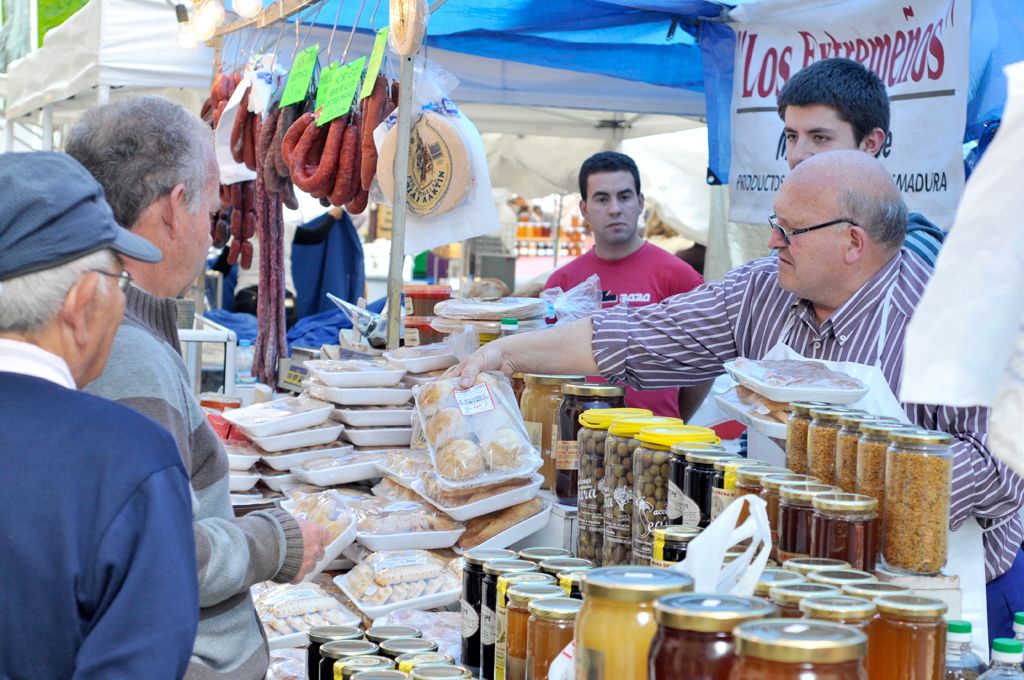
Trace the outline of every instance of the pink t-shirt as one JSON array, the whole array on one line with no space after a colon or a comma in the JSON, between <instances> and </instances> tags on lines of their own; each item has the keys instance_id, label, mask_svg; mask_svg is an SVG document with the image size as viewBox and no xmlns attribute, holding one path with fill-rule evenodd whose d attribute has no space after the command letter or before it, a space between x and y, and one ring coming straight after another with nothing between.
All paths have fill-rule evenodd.
<instances>
[{"instance_id":1,"label":"pink t-shirt","mask_svg":"<svg viewBox=\"0 0 1024 680\"><path fill-rule=\"evenodd\" d=\"M599 276L603 292L603 306L608 307L624 302L633 308L655 303L676 294L688 292L703 283L702 277L686 262L649 242L645 242L636 252L620 260L610 261L599 258L593 249L552 273L544 288L560 287L567 290L579 284L595 273ZM626 406L651 409L656 415L679 417L677 389L652 390L641 393L627 387Z\"/></svg>"}]
</instances>

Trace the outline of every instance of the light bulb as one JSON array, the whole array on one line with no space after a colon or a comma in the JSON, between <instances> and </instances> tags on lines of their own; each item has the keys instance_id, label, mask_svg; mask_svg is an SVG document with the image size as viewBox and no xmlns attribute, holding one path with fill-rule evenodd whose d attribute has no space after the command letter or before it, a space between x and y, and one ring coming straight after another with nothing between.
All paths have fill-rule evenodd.
<instances>
[{"instance_id":1,"label":"light bulb","mask_svg":"<svg viewBox=\"0 0 1024 680\"><path fill-rule=\"evenodd\" d=\"M187 50L192 49L197 45L197 37L189 24L186 22L179 24L177 36L177 44L182 48Z\"/></svg>"},{"instance_id":2,"label":"light bulb","mask_svg":"<svg viewBox=\"0 0 1024 680\"><path fill-rule=\"evenodd\" d=\"M232 6L236 13L243 18L250 19L256 16L263 8L262 0L233 0Z\"/></svg>"},{"instance_id":3,"label":"light bulb","mask_svg":"<svg viewBox=\"0 0 1024 680\"><path fill-rule=\"evenodd\" d=\"M207 6L213 20L214 28L218 27L225 21L226 15L223 5L219 0L205 0L204 5Z\"/></svg>"},{"instance_id":4,"label":"light bulb","mask_svg":"<svg viewBox=\"0 0 1024 680\"><path fill-rule=\"evenodd\" d=\"M196 37L200 40L205 42L211 39L215 33L218 24L215 22L215 18L209 9L205 2L193 11L190 21L191 28Z\"/></svg>"}]
</instances>

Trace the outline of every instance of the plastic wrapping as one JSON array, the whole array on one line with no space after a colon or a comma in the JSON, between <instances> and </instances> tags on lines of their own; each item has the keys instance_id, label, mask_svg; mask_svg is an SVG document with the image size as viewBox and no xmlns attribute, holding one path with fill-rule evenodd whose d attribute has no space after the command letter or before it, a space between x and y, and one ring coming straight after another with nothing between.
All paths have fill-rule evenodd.
<instances>
[{"instance_id":1,"label":"plastic wrapping","mask_svg":"<svg viewBox=\"0 0 1024 680\"><path fill-rule=\"evenodd\" d=\"M428 596L460 589L460 582L447 567L446 561L424 550L400 550L373 553L350 571L347 576L346 585L349 592L359 604L374 607L411 601Z\"/></svg>"},{"instance_id":2,"label":"plastic wrapping","mask_svg":"<svg viewBox=\"0 0 1024 680\"><path fill-rule=\"evenodd\" d=\"M461 612L446 612L424 611L413 609L404 609L391 613L374 623L378 625L398 625L411 626L421 631L423 638L438 643L438 652L451 656L458 661L461 653Z\"/></svg>"},{"instance_id":3,"label":"plastic wrapping","mask_svg":"<svg viewBox=\"0 0 1024 680\"><path fill-rule=\"evenodd\" d=\"M406 487L432 469L432 465L424 438L423 443L423 449L418 451L416 435L419 421L415 421L413 431L413 447L411 452L396 451L389 451L382 461L378 461L378 467L381 473L389 477L396 482Z\"/></svg>"},{"instance_id":4,"label":"plastic wrapping","mask_svg":"<svg viewBox=\"0 0 1024 680\"><path fill-rule=\"evenodd\" d=\"M253 587L254 605L271 642L275 637L307 632L312 627L334 625L349 625L358 620L353 613L343 606L339 600L329 594L319 585L312 583L293 584L259 585Z\"/></svg>"},{"instance_id":5,"label":"plastic wrapping","mask_svg":"<svg viewBox=\"0 0 1024 680\"><path fill-rule=\"evenodd\" d=\"M539 475L510 479L501 482L454 489L447 488L444 480L436 472L431 471L413 486L419 490L433 503L443 508L457 508L493 498L507 492L527 487L536 482L539 486Z\"/></svg>"},{"instance_id":6,"label":"plastic wrapping","mask_svg":"<svg viewBox=\"0 0 1024 680\"><path fill-rule=\"evenodd\" d=\"M543 318L547 311L548 303L541 299L535 298L521 298L509 297L495 300L467 298L442 301L435 306L435 315L450 319L458 319L484 321L500 321L505 318L513 318L519 320L525 320Z\"/></svg>"},{"instance_id":7,"label":"plastic wrapping","mask_svg":"<svg viewBox=\"0 0 1024 680\"><path fill-rule=\"evenodd\" d=\"M354 521L354 516L346 505L344 496L333 490L323 492L301 495L295 499L295 505L290 511L293 516L313 522L328 532L332 541L336 539L344 533Z\"/></svg>"},{"instance_id":8,"label":"plastic wrapping","mask_svg":"<svg viewBox=\"0 0 1024 680\"><path fill-rule=\"evenodd\" d=\"M372 498L351 505L358 522L357 531L361 534L396 534L416 532L450 531L463 528L462 524L454 521L444 514L430 506L420 502L376 498Z\"/></svg>"},{"instance_id":9,"label":"plastic wrapping","mask_svg":"<svg viewBox=\"0 0 1024 680\"><path fill-rule=\"evenodd\" d=\"M600 278L597 274L593 274L585 280L568 291L563 291L561 287L557 287L545 290L540 294L540 298L545 304L546 308L553 308L557 319L557 323L565 323L583 318L588 318L602 309L602 294Z\"/></svg>"},{"instance_id":10,"label":"plastic wrapping","mask_svg":"<svg viewBox=\"0 0 1024 680\"><path fill-rule=\"evenodd\" d=\"M466 522L466 531L459 540L458 544L461 549L470 549L478 546L544 510L546 504L539 498L534 498L528 501L494 512L474 518Z\"/></svg>"},{"instance_id":11,"label":"plastic wrapping","mask_svg":"<svg viewBox=\"0 0 1024 680\"><path fill-rule=\"evenodd\" d=\"M417 493L387 477L379 481L371 490L375 497L393 500L398 500L419 501L420 497Z\"/></svg>"}]
</instances>

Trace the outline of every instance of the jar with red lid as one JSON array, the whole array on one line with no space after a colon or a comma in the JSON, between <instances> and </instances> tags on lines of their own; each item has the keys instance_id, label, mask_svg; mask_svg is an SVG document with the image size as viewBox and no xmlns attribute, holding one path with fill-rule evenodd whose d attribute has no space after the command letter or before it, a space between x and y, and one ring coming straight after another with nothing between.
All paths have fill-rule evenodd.
<instances>
[{"instance_id":1,"label":"jar with red lid","mask_svg":"<svg viewBox=\"0 0 1024 680\"><path fill-rule=\"evenodd\" d=\"M406 316L431 317L435 315L434 308L437 303L452 298L453 294L452 287L445 285L424 285L408 284L403 287L404 304Z\"/></svg>"}]
</instances>

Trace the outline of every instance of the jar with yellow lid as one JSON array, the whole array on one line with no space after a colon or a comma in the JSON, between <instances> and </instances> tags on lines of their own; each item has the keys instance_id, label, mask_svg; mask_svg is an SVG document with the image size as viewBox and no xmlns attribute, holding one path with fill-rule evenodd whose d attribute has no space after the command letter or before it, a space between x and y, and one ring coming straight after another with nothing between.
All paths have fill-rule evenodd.
<instances>
[{"instance_id":1,"label":"jar with yellow lid","mask_svg":"<svg viewBox=\"0 0 1024 680\"><path fill-rule=\"evenodd\" d=\"M605 443L605 473L607 482L604 497L604 539L601 562L603 566L630 564L632 560L632 542L634 467L633 462L634 452L642 443L634 438L645 428L650 427L683 425L683 421L673 418L651 416L643 417L615 418L610 425Z\"/></svg>"},{"instance_id":2,"label":"jar with yellow lid","mask_svg":"<svg viewBox=\"0 0 1024 680\"><path fill-rule=\"evenodd\" d=\"M319 626L310 629L307 633L307 678L319 678L319 664L321 659L319 650L322 645L333 641L350 640L362 640L363 632L358 626Z\"/></svg>"},{"instance_id":3,"label":"jar with yellow lid","mask_svg":"<svg viewBox=\"0 0 1024 680\"><path fill-rule=\"evenodd\" d=\"M558 598L544 598L531 601L528 605L526 680L547 680L551 663L573 639L576 619L583 604L580 599Z\"/></svg>"},{"instance_id":4,"label":"jar with yellow lid","mask_svg":"<svg viewBox=\"0 0 1024 680\"><path fill-rule=\"evenodd\" d=\"M697 527L678 525L654 528L651 565L656 567L665 568L670 567L683 561L686 557L689 544L692 540L699 536L702 530Z\"/></svg>"},{"instance_id":5,"label":"jar with yellow lid","mask_svg":"<svg viewBox=\"0 0 1024 680\"><path fill-rule=\"evenodd\" d=\"M767 475L761 478L761 489L759 496L765 501L772 542L771 559L778 560L778 532L781 495L780 496L781 487L800 482L819 483L816 479L808 475L787 473Z\"/></svg>"},{"instance_id":6,"label":"jar with yellow lid","mask_svg":"<svg viewBox=\"0 0 1024 680\"><path fill-rule=\"evenodd\" d=\"M826 557L840 559L850 563L855 569L874 570L877 563L877 549L880 526L877 513L878 501L870 496L850 493L830 492L816 495L812 500L813 510L811 525L811 555L815 557Z\"/></svg>"},{"instance_id":7,"label":"jar with yellow lid","mask_svg":"<svg viewBox=\"0 0 1024 680\"><path fill-rule=\"evenodd\" d=\"M827 568L812 571L806 576L809 582L826 584L835 586L841 589L844 585L861 583L874 582L878 580L874 574L866 571L850 568Z\"/></svg>"},{"instance_id":8,"label":"jar with yellow lid","mask_svg":"<svg viewBox=\"0 0 1024 680\"><path fill-rule=\"evenodd\" d=\"M738 625L746 622L776 616L777 607L758 598L713 594L686 594L662 597L655 601L654 607L658 630L652 643L647 677L652 680L675 680L679 678L702 678L708 680L726 680L735 661L735 654L732 631Z\"/></svg>"},{"instance_id":9,"label":"jar with yellow lid","mask_svg":"<svg viewBox=\"0 0 1024 680\"><path fill-rule=\"evenodd\" d=\"M686 575L669 570L646 567L605 567L587 572L583 584L584 595L583 606L577 618L575 636L576 678L642 678L646 676L650 646L657 629L652 603L661 596L693 591L693 580Z\"/></svg>"},{"instance_id":10,"label":"jar with yellow lid","mask_svg":"<svg viewBox=\"0 0 1024 680\"><path fill-rule=\"evenodd\" d=\"M684 442L675 444L670 449L672 455L669 468L668 523L705 528L711 521L712 502L715 474L715 462L725 459L735 459L735 454L728 452L719 444Z\"/></svg>"},{"instance_id":11,"label":"jar with yellow lid","mask_svg":"<svg viewBox=\"0 0 1024 680\"><path fill-rule=\"evenodd\" d=\"M554 576L536 571L534 572L518 572L499 575L497 580L496 613L496 637L494 649L494 660L493 667L495 680L504 680L505 664L505 650L507 642L507 636L509 599L508 595L509 591L516 587L549 586L557 586L557 582Z\"/></svg>"},{"instance_id":12,"label":"jar with yellow lid","mask_svg":"<svg viewBox=\"0 0 1024 680\"><path fill-rule=\"evenodd\" d=\"M812 572L824 569L844 569L851 568L850 564L844 561L830 558L805 557L790 558L782 563L782 568L786 570L798 573L806 578Z\"/></svg>"},{"instance_id":13,"label":"jar with yellow lid","mask_svg":"<svg viewBox=\"0 0 1024 680\"><path fill-rule=\"evenodd\" d=\"M888 436L892 432L914 428L908 424L879 420L861 424L857 452L856 493L871 496L878 500L878 515L884 517L886 459L889 442Z\"/></svg>"},{"instance_id":14,"label":"jar with yellow lid","mask_svg":"<svg viewBox=\"0 0 1024 680\"><path fill-rule=\"evenodd\" d=\"M548 559L566 557L572 557L571 551L563 548L553 547L530 547L521 549L516 556L520 559L528 560L538 564Z\"/></svg>"},{"instance_id":15,"label":"jar with yellow lid","mask_svg":"<svg viewBox=\"0 0 1024 680\"><path fill-rule=\"evenodd\" d=\"M737 498L748 494L760 497L763 488L761 481L765 476L776 474L792 474L792 471L782 467L772 466L755 465L736 468L736 476L735 487ZM743 523L749 515L749 509L743 508L737 518L737 526Z\"/></svg>"},{"instance_id":16,"label":"jar with yellow lid","mask_svg":"<svg viewBox=\"0 0 1024 680\"><path fill-rule=\"evenodd\" d=\"M616 417L652 416L650 410L638 409L616 408L587 410L579 418L581 428L578 433L578 451L580 458L580 471L578 489L578 517L579 527L576 553L579 557L592 560L597 566L601 565L604 528L604 500L607 484L605 472L605 443L609 426Z\"/></svg>"},{"instance_id":17,"label":"jar with yellow lid","mask_svg":"<svg viewBox=\"0 0 1024 680\"><path fill-rule=\"evenodd\" d=\"M446 654L438 652L420 652L403 654L395 659L396 665L398 670L408 673L415 667L423 665L454 665L454 658Z\"/></svg>"},{"instance_id":18,"label":"jar with yellow lid","mask_svg":"<svg viewBox=\"0 0 1024 680\"><path fill-rule=\"evenodd\" d=\"M804 598L800 603L799 608L804 618L829 621L853 626L864 631L875 615L877 609L871 600L845 595L816 595Z\"/></svg>"},{"instance_id":19,"label":"jar with yellow lid","mask_svg":"<svg viewBox=\"0 0 1024 680\"><path fill-rule=\"evenodd\" d=\"M654 529L669 523L670 497L673 491L671 480L671 461L675 456L670 450L672 446L701 444L718 446L720 440L712 429L700 427L678 425L669 427L655 427L645 428L636 434L635 441L640 442L633 452L633 470L632 563L642 565L650 564ZM697 524L699 513L687 512L683 502L682 489L677 486L674 493L675 507L671 509L677 516L677 524L684 517L694 520L693 525Z\"/></svg>"},{"instance_id":20,"label":"jar with yellow lid","mask_svg":"<svg viewBox=\"0 0 1024 680\"><path fill-rule=\"evenodd\" d=\"M484 566L491 559L509 559L517 557L515 552L505 549L474 548L463 554L463 586L461 602L461 661L475 671L480 668L480 624L482 619Z\"/></svg>"},{"instance_id":21,"label":"jar with yellow lid","mask_svg":"<svg viewBox=\"0 0 1024 680\"><path fill-rule=\"evenodd\" d=\"M813 499L816 495L836 491L833 486L808 482L797 482L780 488L779 524L778 539L778 560L783 563L796 557L809 557L811 546L811 521L813 514Z\"/></svg>"},{"instance_id":22,"label":"jar with yellow lid","mask_svg":"<svg viewBox=\"0 0 1024 680\"><path fill-rule=\"evenodd\" d=\"M366 655L362 656L355 656L338 659L334 665L333 675L323 680L349 680L360 676L364 678L373 673L393 672L396 666L394 660L380 655Z\"/></svg>"},{"instance_id":23,"label":"jar with yellow lid","mask_svg":"<svg viewBox=\"0 0 1024 680\"><path fill-rule=\"evenodd\" d=\"M943 601L933 598L916 596L897 595L877 598L875 602L879 616L871 625L872 648L868 660L868 673L871 680L930 680L943 677L946 640L946 625L943 617L948 607Z\"/></svg>"},{"instance_id":24,"label":"jar with yellow lid","mask_svg":"<svg viewBox=\"0 0 1024 680\"><path fill-rule=\"evenodd\" d=\"M524 374L525 390L521 399L520 406L525 426L532 443L541 454L542 466L540 471L544 478L542 489L553 489L555 482L555 470L554 444L558 439L556 430L558 413L562 400L562 387L566 382L584 382L585 376Z\"/></svg>"},{"instance_id":25,"label":"jar with yellow lid","mask_svg":"<svg viewBox=\"0 0 1024 680\"><path fill-rule=\"evenodd\" d=\"M495 663L495 680L525 680L527 664L527 624L529 616L528 605L533 600L543 598L560 598L564 596L564 590L556 584L526 584L516 583L507 592L508 605L504 630L500 631L496 648Z\"/></svg>"},{"instance_id":26,"label":"jar with yellow lid","mask_svg":"<svg viewBox=\"0 0 1024 680\"><path fill-rule=\"evenodd\" d=\"M725 457L715 461L713 465L715 472L712 494L711 511L711 517L712 521L736 498L737 494L735 487L735 473L740 467L768 466L767 462L736 456L732 458Z\"/></svg>"},{"instance_id":27,"label":"jar with yellow lid","mask_svg":"<svg viewBox=\"0 0 1024 680\"><path fill-rule=\"evenodd\" d=\"M728 680L866 680L862 663L867 648L867 637L863 632L841 624L816 620L767 619L740 624L734 632L738 660Z\"/></svg>"},{"instance_id":28,"label":"jar with yellow lid","mask_svg":"<svg viewBox=\"0 0 1024 680\"><path fill-rule=\"evenodd\" d=\"M856 493L857 485L857 451L861 433L860 429L862 424L872 422L889 421L885 418L864 413L845 413L839 419L839 429L836 440L835 475L834 485L846 493Z\"/></svg>"},{"instance_id":29,"label":"jar with yellow lid","mask_svg":"<svg viewBox=\"0 0 1024 680\"><path fill-rule=\"evenodd\" d=\"M480 627L480 677L486 680L494 680L495 645L497 640L498 624L499 577L538 571L538 565L527 560L511 559L494 559L484 564L484 572L482 602L482 611ZM500 584L504 587L501 592L502 600L507 589L507 579Z\"/></svg>"},{"instance_id":30,"label":"jar with yellow lid","mask_svg":"<svg viewBox=\"0 0 1024 680\"><path fill-rule=\"evenodd\" d=\"M369 641L352 639L329 642L321 645L320 650L319 678L335 678L335 663L340 660L358 656L371 656L378 655L379 646Z\"/></svg>"},{"instance_id":31,"label":"jar with yellow lid","mask_svg":"<svg viewBox=\"0 0 1024 680\"><path fill-rule=\"evenodd\" d=\"M797 572L790 571L780 568L766 568L762 572L755 587L754 595L766 599L770 597L770 588L777 585L791 585L806 582L805 577Z\"/></svg>"},{"instance_id":32,"label":"jar with yellow lid","mask_svg":"<svg viewBox=\"0 0 1024 680\"><path fill-rule=\"evenodd\" d=\"M566 557L558 557L545 560L539 564L540 572L556 577L560 573L575 571L586 571L594 568L593 562L582 558Z\"/></svg>"},{"instance_id":33,"label":"jar with yellow lid","mask_svg":"<svg viewBox=\"0 0 1024 680\"><path fill-rule=\"evenodd\" d=\"M842 415L849 414L848 410L831 407L812 408L810 412L811 422L808 428L807 457L807 473L825 484L833 485L835 476L836 444L839 428L839 419Z\"/></svg>"},{"instance_id":34,"label":"jar with yellow lid","mask_svg":"<svg viewBox=\"0 0 1024 680\"><path fill-rule=\"evenodd\" d=\"M786 467L790 469L797 474L806 474L808 469L807 464L807 438L808 430L811 420L810 412L812 408L824 407L829 406L822 402L791 402L790 407L790 415L787 420L786 445Z\"/></svg>"},{"instance_id":35,"label":"jar with yellow lid","mask_svg":"<svg viewBox=\"0 0 1024 680\"><path fill-rule=\"evenodd\" d=\"M887 582L865 582L861 583L846 584L842 586L843 594L873 601L880 597L896 595L912 595L913 591L907 587Z\"/></svg>"},{"instance_id":36,"label":"jar with yellow lid","mask_svg":"<svg viewBox=\"0 0 1024 680\"><path fill-rule=\"evenodd\" d=\"M603 383L564 383L562 387L563 398L558 414L558 421L555 460L556 473L555 494L560 503L574 505L578 503L579 472L580 468L578 439L579 431L582 426L579 421L580 415L588 410L619 408L624 407L625 387Z\"/></svg>"},{"instance_id":37,"label":"jar with yellow lid","mask_svg":"<svg viewBox=\"0 0 1024 680\"><path fill-rule=\"evenodd\" d=\"M816 583L803 582L786 585L781 584L772 586L769 590L769 600L779 608L779 616L786 618L800 618L802 614L799 609L800 602L805 598L816 595L841 595L841 590L834 586Z\"/></svg>"},{"instance_id":38,"label":"jar with yellow lid","mask_svg":"<svg viewBox=\"0 0 1024 680\"><path fill-rule=\"evenodd\" d=\"M557 582L563 589L568 597L582 601L582 585L583 579L587 570L576 571L562 572L557 575Z\"/></svg>"},{"instance_id":39,"label":"jar with yellow lid","mask_svg":"<svg viewBox=\"0 0 1024 680\"><path fill-rule=\"evenodd\" d=\"M932 431L896 431L889 434L890 443L886 465L886 496L883 520L882 556L886 567L897 572L930 575L937 574L946 562L953 461L952 449L953 437L948 433Z\"/></svg>"}]
</instances>

